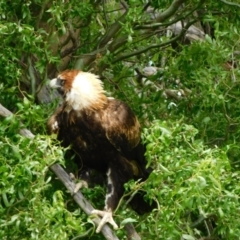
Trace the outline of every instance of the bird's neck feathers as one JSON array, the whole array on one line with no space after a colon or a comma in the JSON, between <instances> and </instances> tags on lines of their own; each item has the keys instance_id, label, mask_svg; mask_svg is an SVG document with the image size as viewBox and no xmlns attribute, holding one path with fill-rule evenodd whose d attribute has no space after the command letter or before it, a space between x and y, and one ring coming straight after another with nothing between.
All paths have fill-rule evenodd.
<instances>
[{"instance_id":1,"label":"bird's neck feathers","mask_svg":"<svg viewBox=\"0 0 240 240\"><path fill-rule=\"evenodd\" d=\"M79 72L75 77L72 83L70 91L66 92L65 99L68 106L77 111L86 109L95 111L104 107L107 101L107 98L104 91L102 82L101 81L97 76L91 73L85 72Z\"/></svg>"}]
</instances>

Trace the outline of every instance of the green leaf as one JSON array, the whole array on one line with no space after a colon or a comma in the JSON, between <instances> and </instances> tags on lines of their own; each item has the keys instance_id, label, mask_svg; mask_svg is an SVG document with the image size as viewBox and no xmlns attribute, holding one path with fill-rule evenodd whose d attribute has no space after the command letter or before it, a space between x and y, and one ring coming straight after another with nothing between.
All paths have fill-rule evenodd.
<instances>
[{"instance_id":1,"label":"green leaf","mask_svg":"<svg viewBox=\"0 0 240 240\"><path fill-rule=\"evenodd\" d=\"M182 237L182 239L187 240L195 240L197 239L192 236L187 234L183 234Z\"/></svg>"},{"instance_id":2,"label":"green leaf","mask_svg":"<svg viewBox=\"0 0 240 240\"><path fill-rule=\"evenodd\" d=\"M132 223L137 222L137 220L132 218L127 218L123 220L120 224L122 226L126 225L128 223Z\"/></svg>"}]
</instances>

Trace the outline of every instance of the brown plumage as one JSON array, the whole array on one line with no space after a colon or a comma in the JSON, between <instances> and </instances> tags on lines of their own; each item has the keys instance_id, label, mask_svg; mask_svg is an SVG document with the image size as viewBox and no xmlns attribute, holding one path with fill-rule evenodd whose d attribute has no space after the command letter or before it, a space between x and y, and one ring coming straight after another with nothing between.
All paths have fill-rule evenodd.
<instances>
[{"instance_id":1,"label":"brown plumage","mask_svg":"<svg viewBox=\"0 0 240 240\"><path fill-rule=\"evenodd\" d=\"M122 101L106 97L102 83L96 75L90 73L74 70L63 71L56 79L51 80L50 86L57 89L63 96L64 102L50 118L48 122L48 132L57 134L58 138L66 148L69 144L77 154L76 160L79 167L94 169L101 173L106 174L107 180L107 191L104 211L93 211L103 217L102 221L97 229L98 233L107 221L117 228L116 224L112 218L112 212L117 206L124 192L124 184L131 179L140 179L144 180L148 177L150 170L145 168L146 162L144 155L145 149L140 140L140 125L138 119L128 105ZM132 206L137 212L142 213L146 210L150 210L153 208L143 200L141 195L137 195L132 201Z\"/></svg>"}]
</instances>

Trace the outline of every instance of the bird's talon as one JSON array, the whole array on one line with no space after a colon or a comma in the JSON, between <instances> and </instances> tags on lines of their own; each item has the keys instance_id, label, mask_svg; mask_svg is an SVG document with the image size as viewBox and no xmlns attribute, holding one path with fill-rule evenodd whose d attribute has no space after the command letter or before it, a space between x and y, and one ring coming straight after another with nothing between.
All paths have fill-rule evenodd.
<instances>
[{"instance_id":1,"label":"bird's talon","mask_svg":"<svg viewBox=\"0 0 240 240\"><path fill-rule=\"evenodd\" d=\"M94 210L90 213L93 214L97 214L97 215L102 217L102 218L96 230L96 233L99 233L104 225L107 223L111 224L113 226L114 230L117 230L118 228L118 226L113 219L112 212L110 211L106 211Z\"/></svg>"},{"instance_id":2,"label":"bird's talon","mask_svg":"<svg viewBox=\"0 0 240 240\"><path fill-rule=\"evenodd\" d=\"M75 175L73 173L69 173L70 180L72 181L76 181Z\"/></svg>"},{"instance_id":3,"label":"bird's talon","mask_svg":"<svg viewBox=\"0 0 240 240\"><path fill-rule=\"evenodd\" d=\"M71 194L72 196L77 193L80 189L84 187L84 188L88 188L88 183L86 181L82 180L79 181L79 182L75 184L74 188ZM70 173L69 176L71 181L76 182L77 180L74 174L72 173Z\"/></svg>"},{"instance_id":4,"label":"bird's talon","mask_svg":"<svg viewBox=\"0 0 240 240\"><path fill-rule=\"evenodd\" d=\"M80 182L76 183L75 187L74 188L73 194L77 193L81 188L88 188L88 183L86 181L82 180Z\"/></svg>"}]
</instances>

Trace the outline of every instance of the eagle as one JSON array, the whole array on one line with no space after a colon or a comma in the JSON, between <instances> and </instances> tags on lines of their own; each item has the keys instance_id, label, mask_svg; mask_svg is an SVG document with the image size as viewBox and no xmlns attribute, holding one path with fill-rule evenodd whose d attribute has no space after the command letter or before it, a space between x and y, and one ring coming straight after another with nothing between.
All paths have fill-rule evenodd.
<instances>
[{"instance_id":1,"label":"eagle","mask_svg":"<svg viewBox=\"0 0 240 240\"><path fill-rule=\"evenodd\" d=\"M78 70L65 70L58 75L57 78L52 79L49 84L51 88L55 88L63 97L63 102L49 119L47 123L47 127L50 134L57 134L57 138L65 148L70 146L76 154L75 160L80 169L92 169L105 176L106 182L106 188L105 206L103 210L93 210L92 214L96 214L102 217L96 232L100 232L105 223L110 223L114 229L119 228L113 219L113 213L124 193L124 184L132 179L143 181L147 179L152 170L146 167L146 159L144 155L146 150L145 146L142 144L140 134L141 134L139 121L134 113L131 109L125 102L112 98L106 96L102 82L97 75L91 73ZM141 214L151 211L154 207L154 204L151 205L143 200L143 193L138 193L131 199L130 204L135 211Z\"/></svg>"}]
</instances>

